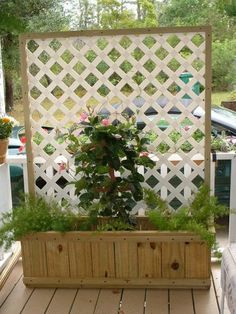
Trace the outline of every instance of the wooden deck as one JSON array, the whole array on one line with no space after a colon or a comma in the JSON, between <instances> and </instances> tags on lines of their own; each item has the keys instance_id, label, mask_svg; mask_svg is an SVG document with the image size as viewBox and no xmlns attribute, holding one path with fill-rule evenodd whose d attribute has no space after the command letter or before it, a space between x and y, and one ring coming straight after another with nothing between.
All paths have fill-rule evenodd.
<instances>
[{"instance_id":1,"label":"wooden deck","mask_svg":"<svg viewBox=\"0 0 236 314\"><path fill-rule=\"evenodd\" d=\"M0 292L0 314L15 314L19 313L36 314L42 313L53 314L76 314L74 313L83 314L219 314L219 300L221 291L220 286L220 269L219 265L212 265L212 284L210 290L200 290L194 289L184 290L162 289L36 289L26 288L22 281L22 265L19 260ZM229 314L228 308L224 314Z\"/></svg>"}]
</instances>

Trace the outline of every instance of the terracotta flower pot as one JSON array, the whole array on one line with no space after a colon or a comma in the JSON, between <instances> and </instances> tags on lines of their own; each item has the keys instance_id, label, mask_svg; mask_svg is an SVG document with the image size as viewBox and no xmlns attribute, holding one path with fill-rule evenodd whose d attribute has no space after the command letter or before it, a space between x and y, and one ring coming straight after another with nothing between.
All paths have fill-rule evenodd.
<instances>
[{"instance_id":1,"label":"terracotta flower pot","mask_svg":"<svg viewBox=\"0 0 236 314\"><path fill-rule=\"evenodd\" d=\"M0 139L0 164L2 164L6 162L6 158L8 146L9 140L8 138L6 139Z\"/></svg>"}]
</instances>

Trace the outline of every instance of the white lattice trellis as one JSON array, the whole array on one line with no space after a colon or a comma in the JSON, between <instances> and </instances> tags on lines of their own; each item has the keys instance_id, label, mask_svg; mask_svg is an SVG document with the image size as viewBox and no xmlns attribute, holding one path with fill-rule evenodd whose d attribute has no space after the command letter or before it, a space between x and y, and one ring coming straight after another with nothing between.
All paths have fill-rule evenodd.
<instances>
[{"instance_id":1,"label":"white lattice trellis","mask_svg":"<svg viewBox=\"0 0 236 314\"><path fill-rule=\"evenodd\" d=\"M67 127L78 121L82 112L87 110L87 106L91 106L95 111L109 114L111 120L125 121L125 114L135 114L141 132L149 132L151 141L150 150L158 162L154 169L145 171L146 185L160 192L162 196L167 199L171 206L176 208L185 203L192 192L196 190L201 180L209 174L208 157L209 149L207 145L210 119L206 102L210 97L209 51L210 32L206 26L199 28L189 28L140 30L102 31L38 34L29 34L21 36L22 67L27 129L34 140L28 143L28 159L32 190L34 185L32 174L34 173L37 193L55 196L59 201L63 198L69 199L76 203L71 186L63 183L70 181L73 176L73 160L66 149L66 143L61 144L57 138L58 132L65 132ZM195 117L193 111L199 106L207 113L200 118ZM68 170L61 171L60 162L65 162L68 166ZM43 126L52 127L52 131L47 132ZM188 75L187 81L182 78L184 73ZM174 119L171 112L175 112Z\"/></svg>"}]
</instances>

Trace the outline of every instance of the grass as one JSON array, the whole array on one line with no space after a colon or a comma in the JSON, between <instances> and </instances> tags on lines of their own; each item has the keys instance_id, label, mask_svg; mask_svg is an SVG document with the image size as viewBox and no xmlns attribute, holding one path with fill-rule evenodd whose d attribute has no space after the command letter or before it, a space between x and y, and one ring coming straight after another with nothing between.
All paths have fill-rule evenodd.
<instances>
[{"instance_id":1,"label":"grass","mask_svg":"<svg viewBox=\"0 0 236 314\"><path fill-rule=\"evenodd\" d=\"M231 96L231 92L213 92L212 95L212 104L217 105L221 105L221 102L224 101L230 100Z\"/></svg>"}]
</instances>

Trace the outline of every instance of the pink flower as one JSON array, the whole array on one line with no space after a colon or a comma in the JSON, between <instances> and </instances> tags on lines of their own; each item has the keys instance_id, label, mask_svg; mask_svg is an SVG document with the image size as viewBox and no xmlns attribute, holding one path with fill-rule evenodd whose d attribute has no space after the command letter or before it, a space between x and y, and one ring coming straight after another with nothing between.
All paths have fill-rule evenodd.
<instances>
[{"instance_id":1,"label":"pink flower","mask_svg":"<svg viewBox=\"0 0 236 314\"><path fill-rule=\"evenodd\" d=\"M188 125L184 127L184 130L187 131L190 129L190 125L189 127Z\"/></svg>"},{"instance_id":2,"label":"pink flower","mask_svg":"<svg viewBox=\"0 0 236 314\"><path fill-rule=\"evenodd\" d=\"M85 112L83 112L80 117L80 121L84 121L88 118L88 114Z\"/></svg>"},{"instance_id":3,"label":"pink flower","mask_svg":"<svg viewBox=\"0 0 236 314\"><path fill-rule=\"evenodd\" d=\"M143 152L141 152L139 156L142 157L148 157L149 155L149 153L145 151Z\"/></svg>"},{"instance_id":4,"label":"pink flower","mask_svg":"<svg viewBox=\"0 0 236 314\"><path fill-rule=\"evenodd\" d=\"M100 122L105 126L108 126L110 123L108 119L104 119Z\"/></svg>"},{"instance_id":5,"label":"pink flower","mask_svg":"<svg viewBox=\"0 0 236 314\"><path fill-rule=\"evenodd\" d=\"M59 166L59 173L60 173L65 170L66 170L67 166L68 165L64 162L62 162L58 164Z\"/></svg>"}]
</instances>

